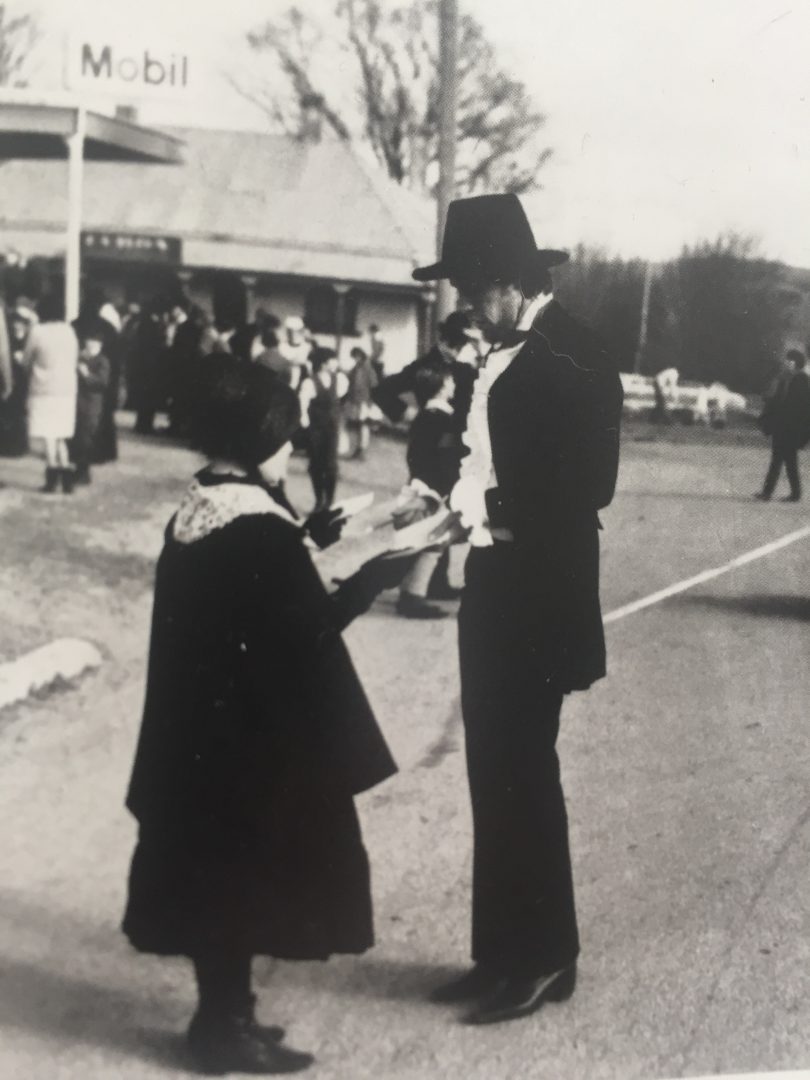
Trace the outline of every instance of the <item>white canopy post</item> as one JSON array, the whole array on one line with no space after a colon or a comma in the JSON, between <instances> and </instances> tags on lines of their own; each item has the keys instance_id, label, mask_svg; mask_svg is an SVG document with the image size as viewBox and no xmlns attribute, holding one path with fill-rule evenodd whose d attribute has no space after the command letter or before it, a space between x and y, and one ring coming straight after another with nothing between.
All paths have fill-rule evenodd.
<instances>
[{"instance_id":1,"label":"white canopy post","mask_svg":"<svg viewBox=\"0 0 810 1080\"><path fill-rule=\"evenodd\" d=\"M83 197L84 159L85 140L87 121L86 110L80 106L75 110L75 124L73 132L67 138L69 175L68 180L68 212L66 242L65 281L65 307L67 321L73 321L79 315L81 272L81 232Z\"/></svg>"}]
</instances>

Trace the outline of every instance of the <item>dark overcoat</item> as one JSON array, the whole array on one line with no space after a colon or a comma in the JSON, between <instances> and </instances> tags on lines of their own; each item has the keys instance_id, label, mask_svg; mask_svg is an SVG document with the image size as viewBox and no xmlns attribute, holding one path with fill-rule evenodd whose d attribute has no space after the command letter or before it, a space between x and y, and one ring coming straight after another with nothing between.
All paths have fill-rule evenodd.
<instances>
[{"instance_id":1,"label":"dark overcoat","mask_svg":"<svg viewBox=\"0 0 810 1080\"><path fill-rule=\"evenodd\" d=\"M477 375L477 369L470 364L448 358L437 344L401 370L383 379L372 391L372 397L375 403L390 420L397 423L404 417L407 407L403 395L414 394L417 383L417 374L423 370L446 371L454 377L455 389L452 404L458 428L463 432L470 406L473 388Z\"/></svg>"},{"instance_id":2,"label":"dark overcoat","mask_svg":"<svg viewBox=\"0 0 810 1080\"><path fill-rule=\"evenodd\" d=\"M133 860L124 931L141 951L194 955L216 943L252 953L301 958L364 950L372 943L368 866L351 797L391 775L396 769L339 632L367 604L347 586L328 596L295 524L271 513L245 515L191 543L179 543L169 530L158 564L145 707L126 805L140 824L140 841Z\"/></svg>"},{"instance_id":3,"label":"dark overcoat","mask_svg":"<svg viewBox=\"0 0 810 1080\"><path fill-rule=\"evenodd\" d=\"M777 443L787 448L800 449L810 441L810 373L803 369L794 372L788 377L780 381L775 392L766 404L765 415L766 434L771 434Z\"/></svg>"},{"instance_id":4,"label":"dark overcoat","mask_svg":"<svg viewBox=\"0 0 810 1080\"><path fill-rule=\"evenodd\" d=\"M412 422L409 433L406 457L410 478L420 480L440 496L449 496L459 477L460 464L464 448L462 444L455 415L431 407L421 410Z\"/></svg>"},{"instance_id":5,"label":"dark overcoat","mask_svg":"<svg viewBox=\"0 0 810 1080\"><path fill-rule=\"evenodd\" d=\"M474 827L472 950L473 960L512 977L538 978L574 963L579 946L564 797L555 745L564 693L585 688L605 674L605 646L599 596L598 510L611 502L617 475L622 388L615 365L593 334L552 301L537 319L524 346L493 384L488 395L488 422L496 484L486 494L490 526L511 532L511 541L499 536L491 546L470 549L459 618L462 707Z\"/></svg>"},{"instance_id":6,"label":"dark overcoat","mask_svg":"<svg viewBox=\"0 0 810 1080\"><path fill-rule=\"evenodd\" d=\"M513 559L523 592L520 630L531 652L538 678L551 681L565 691L583 689L605 674L605 647L599 596L599 510L612 501L618 472L620 423L623 393L616 365L594 333L552 300L536 321L523 348L491 389L488 408L493 464L499 485L487 495L491 522L508 528L514 536Z\"/></svg>"},{"instance_id":7,"label":"dark overcoat","mask_svg":"<svg viewBox=\"0 0 810 1080\"><path fill-rule=\"evenodd\" d=\"M93 459L93 451L105 412L105 399L108 392L112 374L111 363L103 353L83 362L89 373L83 374L80 370L77 399L76 427L70 450L75 460L87 464Z\"/></svg>"}]
</instances>

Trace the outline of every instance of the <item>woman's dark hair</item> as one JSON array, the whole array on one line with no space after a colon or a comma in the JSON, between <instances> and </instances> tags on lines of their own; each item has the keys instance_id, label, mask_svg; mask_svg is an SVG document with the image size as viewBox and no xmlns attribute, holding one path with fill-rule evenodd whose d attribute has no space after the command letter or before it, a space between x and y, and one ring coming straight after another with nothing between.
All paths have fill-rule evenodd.
<instances>
[{"instance_id":1,"label":"woman's dark hair","mask_svg":"<svg viewBox=\"0 0 810 1080\"><path fill-rule=\"evenodd\" d=\"M247 362L252 362L252 348L255 340L261 336L261 329L258 324L253 323L241 326L235 331L230 340L230 348L234 355Z\"/></svg>"},{"instance_id":2,"label":"woman's dark hair","mask_svg":"<svg viewBox=\"0 0 810 1080\"><path fill-rule=\"evenodd\" d=\"M234 462L249 470L271 457L291 438L300 425L300 407L296 393L275 374L263 366L245 361L230 353L212 353L200 362L196 402L192 424L192 445L210 458L219 458Z\"/></svg>"},{"instance_id":3,"label":"woman's dark hair","mask_svg":"<svg viewBox=\"0 0 810 1080\"><path fill-rule=\"evenodd\" d=\"M515 284L519 287L524 297L529 298L534 298L542 294L549 294L553 292L553 282L550 271L543 267L533 267L523 271Z\"/></svg>"},{"instance_id":4,"label":"woman's dark hair","mask_svg":"<svg viewBox=\"0 0 810 1080\"><path fill-rule=\"evenodd\" d=\"M359 346L354 346L350 352L350 356L355 358L359 363L363 363L369 359L368 353L364 349Z\"/></svg>"},{"instance_id":5,"label":"woman's dark hair","mask_svg":"<svg viewBox=\"0 0 810 1080\"><path fill-rule=\"evenodd\" d=\"M274 348L278 346L280 342L279 332L281 325L280 318L269 312L263 312L257 317L257 321L261 329L262 341L265 347L270 348Z\"/></svg>"},{"instance_id":6,"label":"woman's dark hair","mask_svg":"<svg viewBox=\"0 0 810 1080\"><path fill-rule=\"evenodd\" d=\"M464 311L454 311L449 314L439 327L440 338L449 346L457 350L461 349L469 340L467 333L472 327L471 317Z\"/></svg>"},{"instance_id":7,"label":"woman's dark hair","mask_svg":"<svg viewBox=\"0 0 810 1080\"><path fill-rule=\"evenodd\" d=\"M334 359L337 355L335 350L327 347L319 346L315 346L310 353L309 359L312 366L313 372L318 372L329 360Z\"/></svg>"},{"instance_id":8,"label":"woman's dark hair","mask_svg":"<svg viewBox=\"0 0 810 1080\"><path fill-rule=\"evenodd\" d=\"M414 395L420 408L424 407L442 388L448 380L454 378L450 371L431 366L423 368L416 373L414 384Z\"/></svg>"}]
</instances>

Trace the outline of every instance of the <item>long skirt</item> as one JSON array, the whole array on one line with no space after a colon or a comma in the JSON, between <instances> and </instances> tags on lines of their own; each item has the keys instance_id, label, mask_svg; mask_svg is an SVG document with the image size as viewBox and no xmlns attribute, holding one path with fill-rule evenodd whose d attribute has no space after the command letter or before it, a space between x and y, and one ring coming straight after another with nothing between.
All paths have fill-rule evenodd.
<instances>
[{"instance_id":1,"label":"long skirt","mask_svg":"<svg viewBox=\"0 0 810 1080\"><path fill-rule=\"evenodd\" d=\"M290 793L278 809L274 829L261 832L195 829L169 837L161 827L142 828L131 865L128 900L122 929L138 951L167 955L201 956L213 950L290 959L325 959L332 953L362 953L374 944L369 865L351 795L323 797Z\"/></svg>"},{"instance_id":2,"label":"long skirt","mask_svg":"<svg viewBox=\"0 0 810 1080\"><path fill-rule=\"evenodd\" d=\"M76 395L37 394L29 396L28 409L28 432L30 438L57 439L68 439L74 437L76 414Z\"/></svg>"}]
</instances>

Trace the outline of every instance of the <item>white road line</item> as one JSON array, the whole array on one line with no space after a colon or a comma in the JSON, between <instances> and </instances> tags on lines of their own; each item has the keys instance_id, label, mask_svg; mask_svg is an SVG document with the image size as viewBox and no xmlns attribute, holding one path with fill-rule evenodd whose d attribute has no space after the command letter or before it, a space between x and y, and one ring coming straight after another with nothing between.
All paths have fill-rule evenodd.
<instances>
[{"instance_id":1,"label":"white road line","mask_svg":"<svg viewBox=\"0 0 810 1080\"><path fill-rule=\"evenodd\" d=\"M720 1074L713 1074L696 1077L686 1077L682 1080L810 1080L810 1071L804 1069L796 1071L762 1072L750 1073Z\"/></svg>"},{"instance_id":2,"label":"white road line","mask_svg":"<svg viewBox=\"0 0 810 1080\"><path fill-rule=\"evenodd\" d=\"M649 595L615 609L604 616L604 624L611 623L661 602L696 586L718 577L730 571L767 556L781 549L810 536L810 524L776 540L745 553L720 566L706 570L689 578L682 580Z\"/></svg>"}]
</instances>

